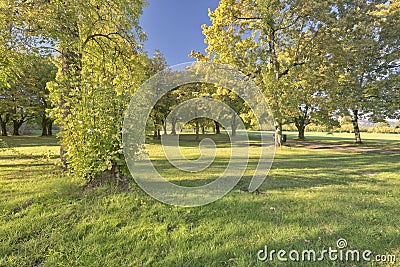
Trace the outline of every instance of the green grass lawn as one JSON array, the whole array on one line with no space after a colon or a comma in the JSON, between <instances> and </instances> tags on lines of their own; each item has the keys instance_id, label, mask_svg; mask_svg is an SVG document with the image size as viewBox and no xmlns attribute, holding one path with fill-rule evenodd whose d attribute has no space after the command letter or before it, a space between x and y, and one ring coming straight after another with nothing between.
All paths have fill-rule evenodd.
<instances>
[{"instance_id":1,"label":"green grass lawn","mask_svg":"<svg viewBox=\"0 0 400 267\"><path fill-rule=\"evenodd\" d=\"M391 150L400 150L400 134L384 133L368 133L362 132L361 136L363 143L362 145L357 145L357 146L369 148L375 148ZM331 144L335 144L343 146L354 146L354 133L333 133L333 135L328 135L327 133L313 132L306 132L306 141L312 141L317 143L319 142ZM297 132L286 132L289 138L297 138Z\"/></svg>"},{"instance_id":2,"label":"green grass lawn","mask_svg":"<svg viewBox=\"0 0 400 267\"><path fill-rule=\"evenodd\" d=\"M349 249L371 250L374 255L396 255L397 263L383 263L373 262L369 266L400 266L400 154L360 153L285 147L278 149L271 172L258 193L246 193L259 150L256 145L252 149L249 167L240 183L224 198L205 206L194 208L181 208L160 203L148 196L132 182L131 191L121 193L112 185L104 186L93 189L83 189L81 180L71 178L60 173L57 156L59 150L56 139L35 137L7 137L0 143L0 155L0 266L311 266L368 266L366 263L332 261L295 263L274 261L257 261L257 252L266 246L270 249L298 250L336 248L336 242L340 237L347 240ZM164 159L159 143L151 141L147 146L156 166L167 178L176 183L189 186L207 183L218 177L218 172L224 169L228 148L223 137L219 137L216 144L220 150L214 163L202 174L187 176L173 169ZM363 134L364 140L382 146L399 146L399 136ZM323 133L307 133L308 138L326 142L352 142L352 134L336 134L329 136ZM188 158L198 155L198 146L189 139L184 141L182 150ZM295 137L294 133L289 133L290 138Z\"/></svg>"}]
</instances>

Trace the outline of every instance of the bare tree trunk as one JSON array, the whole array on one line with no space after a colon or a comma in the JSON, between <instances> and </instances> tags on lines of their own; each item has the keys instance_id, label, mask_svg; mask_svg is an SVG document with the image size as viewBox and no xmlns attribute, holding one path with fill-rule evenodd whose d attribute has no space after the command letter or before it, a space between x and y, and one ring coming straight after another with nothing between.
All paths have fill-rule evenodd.
<instances>
[{"instance_id":1,"label":"bare tree trunk","mask_svg":"<svg viewBox=\"0 0 400 267\"><path fill-rule=\"evenodd\" d=\"M362 144L361 135L358 122L358 110L354 110L353 112L353 116L352 121L355 137L355 143L358 144Z\"/></svg>"},{"instance_id":2,"label":"bare tree trunk","mask_svg":"<svg viewBox=\"0 0 400 267\"><path fill-rule=\"evenodd\" d=\"M215 125L215 132L216 134L220 134L221 133L220 128L220 124L216 121L214 121Z\"/></svg>"},{"instance_id":3,"label":"bare tree trunk","mask_svg":"<svg viewBox=\"0 0 400 267\"><path fill-rule=\"evenodd\" d=\"M166 120L162 120L162 125L164 133L164 135L167 135L167 129Z\"/></svg>"},{"instance_id":4,"label":"bare tree trunk","mask_svg":"<svg viewBox=\"0 0 400 267\"><path fill-rule=\"evenodd\" d=\"M14 136L18 136L20 135L19 130L22 125L25 121L24 119L20 120L13 120L13 134Z\"/></svg>"},{"instance_id":5,"label":"bare tree trunk","mask_svg":"<svg viewBox=\"0 0 400 267\"><path fill-rule=\"evenodd\" d=\"M195 136L196 134L195 140L198 141L199 139L199 124L198 120L196 120L195 127Z\"/></svg>"},{"instance_id":6,"label":"bare tree trunk","mask_svg":"<svg viewBox=\"0 0 400 267\"><path fill-rule=\"evenodd\" d=\"M47 131L47 135L49 136L53 136L52 128L53 126L53 120L48 120Z\"/></svg>"},{"instance_id":7,"label":"bare tree trunk","mask_svg":"<svg viewBox=\"0 0 400 267\"><path fill-rule=\"evenodd\" d=\"M304 125L302 126L296 129L298 129L298 139L300 140L304 140L305 138L305 129Z\"/></svg>"},{"instance_id":8,"label":"bare tree trunk","mask_svg":"<svg viewBox=\"0 0 400 267\"><path fill-rule=\"evenodd\" d=\"M6 126L9 120L9 114L7 114L5 119L3 121L3 119L0 114L0 118L1 132L2 137L3 136L7 136L8 135L7 132L7 128Z\"/></svg>"},{"instance_id":9,"label":"bare tree trunk","mask_svg":"<svg viewBox=\"0 0 400 267\"><path fill-rule=\"evenodd\" d=\"M274 137L275 141L275 146L279 147L282 146L282 123L279 121L275 121L275 133Z\"/></svg>"},{"instance_id":10,"label":"bare tree trunk","mask_svg":"<svg viewBox=\"0 0 400 267\"><path fill-rule=\"evenodd\" d=\"M295 125L298 131L298 139L300 140L304 140L305 138L305 126L306 128L304 120L301 118L296 118L295 121Z\"/></svg>"},{"instance_id":11,"label":"bare tree trunk","mask_svg":"<svg viewBox=\"0 0 400 267\"><path fill-rule=\"evenodd\" d=\"M232 136L236 136L237 124L238 117L236 113L232 114L231 124Z\"/></svg>"},{"instance_id":12,"label":"bare tree trunk","mask_svg":"<svg viewBox=\"0 0 400 267\"><path fill-rule=\"evenodd\" d=\"M177 134L176 131L176 121L173 119L171 123L172 126L171 135L176 135Z\"/></svg>"},{"instance_id":13,"label":"bare tree trunk","mask_svg":"<svg viewBox=\"0 0 400 267\"><path fill-rule=\"evenodd\" d=\"M48 123L47 117L44 112L42 116L41 125L42 131L41 136L47 136L48 134L48 127L47 129Z\"/></svg>"}]
</instances>

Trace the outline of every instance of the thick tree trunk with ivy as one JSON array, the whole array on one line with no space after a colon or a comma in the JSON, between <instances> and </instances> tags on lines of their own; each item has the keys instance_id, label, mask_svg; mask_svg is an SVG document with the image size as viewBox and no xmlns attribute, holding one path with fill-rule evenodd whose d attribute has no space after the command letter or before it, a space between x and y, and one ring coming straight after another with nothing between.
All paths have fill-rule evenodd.
<instances>
[{"instance_id":1,"label":"thick tree trunk with ivy","mask_svg":"<svg viewBox=\"0 0 400 267\"><path fill-rule=\"evenodd\" d=\"M358 120L359 119L358 115L359 111L358 110L354 110L353 113L352 121L354 134L355 134L355 143L358 144L362 144L361 135Z\"/></svg>"},{"instance_id":2,"label":"thick tree trunk with ivy","mask_svg":"<svg viewBox=\"0 0 400 267\"><path fill-rule=\"evenodd\" d=\"M81 55L68 50L64 49L61 54L61 68L62 78L64 82L62 83L63 89L61 89L60 97L60 101L59 105L61 121L60 126L60 134L61 138L60 155L61 162L64 170L68 169L68 165L67 160L65 155L67 151L64 146L62 138L65 133L64 128L67 127L67 121L70 114L70 107L68 103L68 98L71 91L73 87L73 83L78 83L82 64L81 61Z\"/></svg>"},{"instance_id":3,"label":"thick tree trunk with ivy","mask_svg":"<svg viewBox=\"0 0 400 267\"><path fill-rule=\"evenodd\" d=\"M145 36L139 25L139 18L145 5L144 1L104 1L100 3L80 0L74 1L24 1L18 2L18 11L15 17L34 40L39 40L58 53L57 74L55 81L49 84L50 97L58 113L57 119L60 130L60 157L63 168L71 170L73 174L82 177L92 178L97 174L110 173L112 167L115 178L119 176L119 166L124 165L120 133L124 110L135 90L148 75L150 71L148 60L140 48ZM49 135L49 125L46 131Z\"/></svg>"},{"instance_id":4,"label":"thick tree trunk with ivy","mask_svg":"<svg viewBox=\"0 0 400 267\"><path fill-rule=\"evenodd\" d=\"M60 98L59 109L60 107L60 116L62 121L66 121L67 118L69 113L69 108L67 107L65 97L66 97L64 93L61 93ZM61 59L62 63L61 70L63 76L67 75L69 66L68 65L68 52L64 49L61 54ZM60 158L62 166L62 167L65 171L68 168L66 156L65 157L66 151L62 142L63 140L61 139L60 150ZM62 135L63 137L64 129L65 125L61 121L60 128L60 135L62 139Z\"/></svg>"}]
</instances>

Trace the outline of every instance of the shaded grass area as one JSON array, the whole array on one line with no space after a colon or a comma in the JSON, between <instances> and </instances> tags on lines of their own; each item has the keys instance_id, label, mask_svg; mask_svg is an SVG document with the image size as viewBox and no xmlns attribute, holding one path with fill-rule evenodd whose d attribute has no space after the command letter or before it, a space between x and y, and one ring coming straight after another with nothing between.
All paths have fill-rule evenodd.
<instances>
[{"instance_id":1,"label":"shaded grass area","mask_svg":"<svg viewBox=\"0 0 400 267\"><path fill-rule=\"evenodd\" d=\"M81 186L81 181L60 175L56 159L58 148L53 138L11 137L4 140L10 148L0 150L0 266L217 266L366 266L366 262L308 262L298 263L274 261L259 262L256 253L267 245L269 249L301 250L310 249L320 251L329 247L336 248L336 241L340 238L346 238L350 249L371 250L374 254L395 254L400 261L400 163L399 156L368 153L342 153L338 151L298 149L287 147L278 150L270 174L258 193L249 194L246 190L257 162L259 147L252 147L249 165L244 177L234 190L223 198L211 204L196 208L178 208L159 203L147 195L132 182L130 192L118 193L112 185L85 190ZM203 173L189 176L179 173L165 161L159 142L150 142L147 146L155 165L166 178L176 183L189 186L208 183L217 177L227 164L229 147L222 135L216 142L221 151L217 153L217 160ZM182 152L188 157L196 158L199 154L198 144L192 142L189 136L182 140ZM382 264L373 261L370 266L397 266L393 263Z\"/></svg>"},{"instance_id":2,"label":"shaded grass area","mask_svg":"<svg viewBox=\"0 0 400 267\"><path fill-rule=\"evenodd\" d=\"M306 138L305 142L312 142L316 144L329 144L336 145L344 147L355 146L362 148L373 148L385 150L389 150L400 151L400 134L384 133L361 133L363 144L356 145L354 142L354 133L333 133L331 136L326 133L314 132L306 132ZM297 138L297 132L286 132L288 138L293 139ZM289 144L293 142L292 140Z\"/></svg>"}]
</instances>

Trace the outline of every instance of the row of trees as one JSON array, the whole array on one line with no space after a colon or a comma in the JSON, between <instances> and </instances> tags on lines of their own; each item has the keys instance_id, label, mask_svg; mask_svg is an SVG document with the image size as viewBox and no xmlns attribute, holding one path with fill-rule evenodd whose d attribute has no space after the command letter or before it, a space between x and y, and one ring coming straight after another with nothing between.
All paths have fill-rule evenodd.
<instances>
[{"instance_id":1,"label":"row of trees","mask_svg":"<svg viewBox=\"0 0 400 267\"><path fill-rule=\"evenodd\" d=\"M0 5L0 99L1 122L15 121L16 128L34 114L42 117L42 126L50 126L52 122L48 115L60 126L61 149L60 153L63 167L89 179L108 171L116 179L121 179L127 171L122 148L122 127L124 112L137 88L152 75L166 67L166 62L158 51L151 59L142 49L145 34L138 23L145 2L141 0L100 0L96 1L74 0L23 1L3 0ZM357 143L361 141L358 124L359 117L366 115L380 119L399 116L398 63L399 9L399 1L382 1L340 0L335 2L314 0L221 0L217 9L209 13L212 25L202 27L208 47L205 55L195 51L191 55L199 60L227 63L241 70L263 90L275 117L276 143L280 145L283 124L294 123L299 131L299 138L304 138L304 128L311 123L333 124L338 117L351 116ZM155 135L159 135L162 128L166 131L166 116L179 101L199 96L206 96L225 101L250 127L252 123L251 112L237 95L217 86L189 84L169 93L156 105L151 114ZM213 123L218 130L218 123L198 119L193 122L198 133L201 124ZM232 116L232 132L238 116ZM172 133L177 132L172 121Z\"/></svg>"},{"instance_id":2,"label":"row of trees","mask_svg":"<svg viewBox=\"0 0 400 267\"><path fill-rule=\"evenodd\" d=\"M52 107L49 98L49 92L45 84L54 79L56 70L54 65L44 56L37 55L9 47L11 49L5 50L0 61L1 68L0 73L0 123L2 136L7 136L7 125L12 123L13 131L13 135L19 135L19 130L23 123L30 121L41 124L42 128L42 136L52 135L52 131L53 119L49 118L46 110ZM6 47L2 46L3 50Z\"/></svg>"},{"instance_id":3,"label":"row of trees","mask_svg":"<svg viewBox=\"0 0 400 267\"><path fill-rule=\"evenodd\" d=\"M400 0L385 1L341 0L337 1L299 0L286 1L276 0L221 0L217 10L208 12L213 25L203 25L203 31L207 45L206 55L196 52L191 53L197 59L231 64L256 80L259 87L263 90L275 117L276 135L276 144L280 145L282 126L288 123L294 123L298 130L300 139L304 138L305 127L312 122L334 126L340 117L351 116L356 143L362 143L358 124L359 119L366 116L378 121L389 117L394 118L399 117L399 40Z\"/></svg>"},{"instance_id":4,"label":"row of trees","mask_svg":"<svg viewBox=\"0 0 400 267\"><path fill-rule=\"evenodd\" d=\"M90 179L106 171L110 172L114 178L119 179L125 163L122 150L121 131L124 112L134 91L155 71L156 62L151 61L140 45L146 36L139 25L139 19L145 1L120 0L116 1L104 0L95 1L71 0L28 1L4 0L1 4L1 54L6 56L2 62L7 67L2 72L7 78L1 80L2 97L12 98L17 86L8 82L14 65L19 66L17 62L13 65L8 61L13 58L9 54L16 53L23 54L22 65L33 71L40 71L35 67L29 66L26 59L31 54L35 54L37 60L51 57L57 71L54 78L42 88L44 92L48 90L52 108L46 100L46 106L60 127L61 148L60 152L63 168L68 168L77 175ZM27 93L27 84L20 75L16 75L16 81L24 83L22 92ZM21 99L27 101L31 98L25 95ZM5 107L10 107L9 103L3 102ZM23 108L22 111L28 112L29 108ZM41 75L44 85L46 78ZM42 70L48 74L53 73L46 70ZM46 66L43 62L38 65Z\"/></svg>"}]
</instances>

